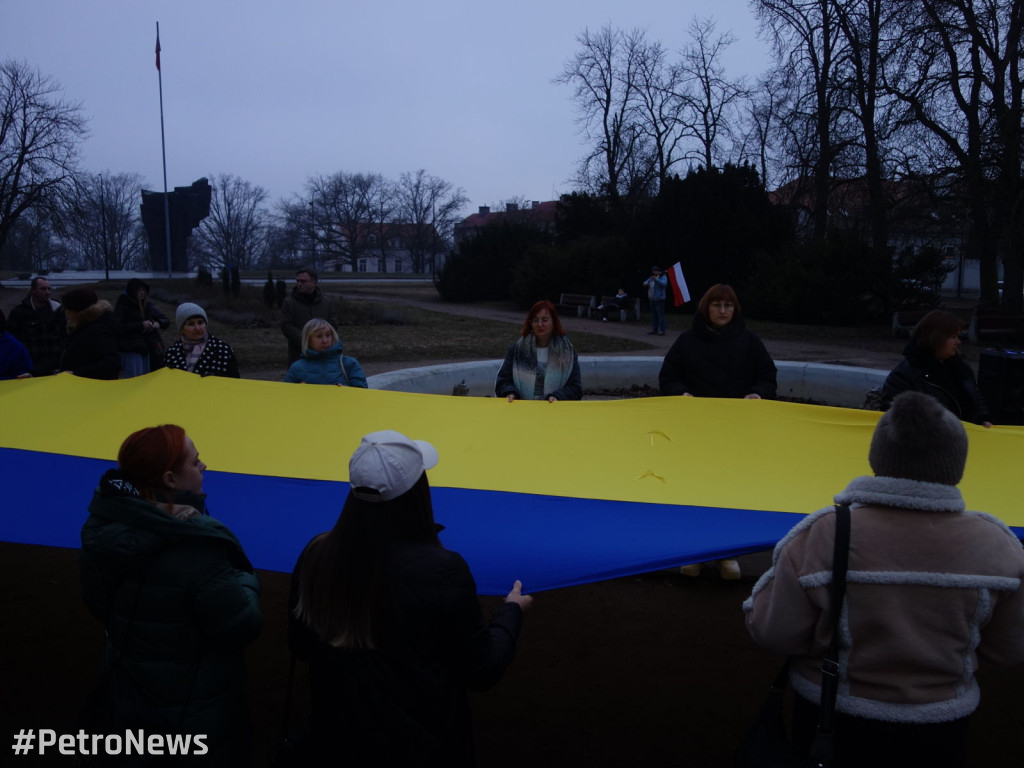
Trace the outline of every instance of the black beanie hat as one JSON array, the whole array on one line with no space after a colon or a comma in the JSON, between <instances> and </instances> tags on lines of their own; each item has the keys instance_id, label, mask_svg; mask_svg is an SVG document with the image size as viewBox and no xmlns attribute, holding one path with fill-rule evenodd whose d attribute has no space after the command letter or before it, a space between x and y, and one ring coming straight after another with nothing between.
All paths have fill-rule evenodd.
<instances>
[{"instance_id":1,"label":"black beanie hat","mask_svg":"<svg viewBox=\"0 0 1024 768\"><path fill-rule=\"evenodd\" d=\"M129 296L134 298L134 296L140 288L144 290L148 293L149 291L149 285L139 278L131 278L126 285L125 293Z\"/></svg>"},{"instance_id":2,"label":"black beanie hat","mask_svg":"<svg viewBox=\"0 0 1024 768\"><path fill-rule=\"evenodd\" d=\"M61 298L62 303L66 309L75 312L80 312L97 303L99 299L95 290L89 287L83 287L71 290L63 294Z\"/></svg>"},{"instance_id":3,"label":"black beanie hat","mask_svg":"<svg viewBox=\"0 0 1024 768\"><path fill-rule=\"evenodd\" d=\"M877 476L911 479L956 486L962 478L967 458L968 442L966 432L961 422L934 397L918 392L905 392L894 399L890 408L880 419L873 436L869 453L869 463Z\"/></svg>"}]
</instances>

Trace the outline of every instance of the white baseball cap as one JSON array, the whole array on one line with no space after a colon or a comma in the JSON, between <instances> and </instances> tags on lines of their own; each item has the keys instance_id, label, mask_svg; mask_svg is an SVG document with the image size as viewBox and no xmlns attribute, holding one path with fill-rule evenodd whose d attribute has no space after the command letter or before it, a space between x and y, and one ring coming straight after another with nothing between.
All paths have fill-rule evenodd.
<instances>
[{"instance_id":1,"label":"white baseball cap","mask_svg":"<svg viewBox=\"0 0 1024 768\"><path fill-rule=\"evenodd\" d=\"M366 434L349 461L349 478L352 491L357 498L373 502L393 500L410 490L416 483L423 472L437 465L439 458L436 449L428 442L411 439L393 429Z\"/></svg>"}]
</instances>

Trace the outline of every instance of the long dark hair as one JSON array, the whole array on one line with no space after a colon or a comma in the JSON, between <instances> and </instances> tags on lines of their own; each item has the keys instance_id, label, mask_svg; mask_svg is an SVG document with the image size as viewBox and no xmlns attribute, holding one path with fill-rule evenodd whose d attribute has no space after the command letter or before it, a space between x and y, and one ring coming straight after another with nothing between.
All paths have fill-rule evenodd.
<instances>
[{"instance_id":1,"label":"long dark hair","mask_svg":"<svg viewBox=\"0 0 1024 768\"><path fill-rule=\"evenodd\" d=\"M339 518L332 530L314 538L303 553L298 578L298 598L294 611L294 615L310 627L318 637L336 647L355 649L372 649L378 647L381 617L392 610L391 593L384 581L384 566L392 544L398 541L421 542L441 547L433 515L429 483L424 472L413 487L400 497L387 502L370 502L359 499L350 492Z\"/></svg>"}]
</instances>

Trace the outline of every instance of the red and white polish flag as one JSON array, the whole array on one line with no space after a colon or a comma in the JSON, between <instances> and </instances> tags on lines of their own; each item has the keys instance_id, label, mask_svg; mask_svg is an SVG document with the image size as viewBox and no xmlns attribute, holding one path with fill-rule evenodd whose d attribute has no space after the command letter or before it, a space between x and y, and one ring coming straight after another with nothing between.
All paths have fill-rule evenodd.
<instances>
[{"instance_id":1,"label":"red and white polish flag","mask_svg":"<svg viewBox=\"0 0 1024 768\"><path fill-rule=\"evenodd\" d=\"M668 269L667 274L674 298L674 306L679 306L690 301L691 297L685 280L680 262L677 262Z\"/></svg>"}]
</instances>

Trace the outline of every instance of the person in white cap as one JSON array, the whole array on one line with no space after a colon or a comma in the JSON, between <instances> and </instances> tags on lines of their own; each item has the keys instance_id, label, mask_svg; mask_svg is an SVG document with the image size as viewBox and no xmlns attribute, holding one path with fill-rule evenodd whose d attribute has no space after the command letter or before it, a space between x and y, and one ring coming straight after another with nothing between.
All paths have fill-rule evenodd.
<instances>
[{"instance_id":1,"label":"person in white cap","mask_svg":"<svg viewBox=\"0 0 1024 768\"><path fill-rule=\"evenodd\" d=\"M426 472L438 463L438 452L429 444L390 430L365 435L349 463L350 492L334 528L311 539L293 571L289 618L289 641L294 656L310 664L311 698L310 740L315 764L469 766L475 763L467 689L482 690L496 684L513 658L524 611L533 601L517 581L489 622L483 618L472 574L462 557L440 545Z\"/></svg>"}]
</instances>

